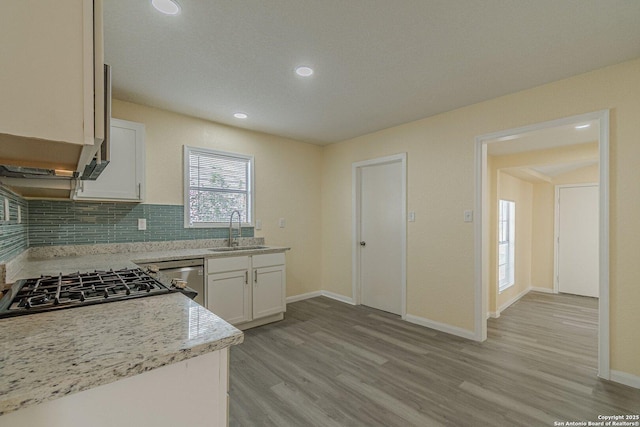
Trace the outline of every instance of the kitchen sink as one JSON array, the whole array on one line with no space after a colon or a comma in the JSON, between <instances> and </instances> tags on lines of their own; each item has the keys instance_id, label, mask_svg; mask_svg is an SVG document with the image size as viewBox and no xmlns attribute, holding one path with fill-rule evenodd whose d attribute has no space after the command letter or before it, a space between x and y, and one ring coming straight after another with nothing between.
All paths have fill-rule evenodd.
<instances>
[{"instance_id":1,"label":"kitchen sink","mask_svg":"<svg viewBox=\"0 0 640 427\"><path fill-rule=\"evenodd\" d=\"M223 247L211 248L208 250L215 252L219 252L240 251L250 250L265 249L269 247L267 246L256 245L252 246L245 246Z\"/></svg>"}]
</instances>

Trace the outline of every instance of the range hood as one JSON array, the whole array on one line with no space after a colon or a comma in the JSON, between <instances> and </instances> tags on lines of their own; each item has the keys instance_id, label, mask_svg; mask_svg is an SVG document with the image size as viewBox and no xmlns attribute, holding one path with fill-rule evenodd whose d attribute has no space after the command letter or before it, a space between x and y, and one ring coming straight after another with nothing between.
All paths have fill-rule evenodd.
<instances>
[{"instance_id":1,"label":"range hood","mask_svg":"<svg viewBox=\"0 0 640 427\"><path fill-rule=\"evenodd\" d=\"M95 145L80 145L38 140L39 139L5 135L0 135L0 143L7 149L0 153L0 184L8 187L20 195L27 198L71 198L76 188L78 180L96 180L109 163L109 156L111 105L111 71L109 66L105 64L104 69L104 82L105 98L104 119L105 129L104 140L96 140Z\"/></svg>"}]
</instances>

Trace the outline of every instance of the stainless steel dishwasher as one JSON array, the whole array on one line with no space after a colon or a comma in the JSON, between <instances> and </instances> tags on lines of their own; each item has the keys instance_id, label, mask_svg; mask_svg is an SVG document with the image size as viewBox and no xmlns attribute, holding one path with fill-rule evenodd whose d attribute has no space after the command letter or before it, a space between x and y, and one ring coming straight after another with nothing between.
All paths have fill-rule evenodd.
<instances>
[{"instance_id":1,"label":"stainless steel dishwasher","mask_svg":"<svg viewBox=\"0 0 640 427\"><path fill-rule=\"evenodd\" d=\"M205 306L206 297L205 297L204 274L204 261L201 257L200 259L192 259L169 261L165 261L141 264L144 268L153 265L157 266L160 272L167 277L185 280L188 286L198 293L194 300L201 305Z\"/></svg>"}]
</instances>

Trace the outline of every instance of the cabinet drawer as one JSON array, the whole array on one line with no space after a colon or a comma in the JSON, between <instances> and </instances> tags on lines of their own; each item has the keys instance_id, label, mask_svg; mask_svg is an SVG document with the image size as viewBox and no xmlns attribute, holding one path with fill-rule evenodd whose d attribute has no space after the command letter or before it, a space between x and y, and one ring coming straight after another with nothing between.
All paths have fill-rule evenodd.
<instances>
[{"instance_id":1,"label":"cabinet drawer","mask_svg":"<svg viewBox=\"0 0 640 427\"><path fill-rule=\"evenodd\" d=\"M270 254L254 255L253 257L252 264L253 268L257 268L269 266L281 265L285 264L285 253L273 253L275 254Z\"/></svg>"},{"instance_id":2,"label":"cabinet drawer","mask_svg":"<svg viewBox=\"0 0 640 427\"><path fill-rule=\"evenodd\" d=\"M207 260L207 274L230 271L243 270L247 270L249 267L249 256L241 256L239 257L231 257L211 258Z\"/></svg>"}]
</instances>

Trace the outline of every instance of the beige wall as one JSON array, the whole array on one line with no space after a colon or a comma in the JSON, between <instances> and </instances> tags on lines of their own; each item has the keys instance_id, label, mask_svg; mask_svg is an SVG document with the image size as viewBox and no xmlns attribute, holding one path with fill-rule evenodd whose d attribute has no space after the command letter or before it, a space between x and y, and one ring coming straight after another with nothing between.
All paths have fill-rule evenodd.
<instances>
[{"instance_id":1,"label":"beige wall","mask_svg":"<svg viewBox=\"0 0 640 427\"><path fill-rule=\"evenodd\" d=\"M501 292L496 292L496 301L490 301L490 311L502 310L506 304L525 291L531 286L532 237L533 188L532 184L498 170L498 177L497 194L498 200L507 200L515 202L515 284ZM497 250L491 254L492 270L497 270ZM497 232L491 238L496 242L498 238ZM497 276L493 286L498 289ZM495 222L499 220L496 213Z\"/></svg>"},{"instance_id":2,"label":"beige wall","mask_svg":"<svg viewBox=\"0 0 640 427\"><path fill-rule=\"evenodd\" d=\"M474 289L474 225L462 222L463 210L474 207L474 138L479 135L603 109L611 109L610 155L611 213L611 368L639 375L640 331L635 325L640 324L640 288L637 284L640 270L635 254L640 235L640 223L636 220L640 207L640 194L635 188L640 179L640 96L640 59L624 63L377 132L326 147L324 151L322 187L323 271L321 287L351 297L351 163L400 152L408 152L408 211L416 211L416 222L408 224L407 309L410 314L473 331Z\"/></svg>"},{"instance_id":3,"label":"beige wall","mask_svg":"<svg viewBox=\"0 0 640 427\"><path fill-rule=\"evenodd\" d=\"M157 204L183 205L183 145L209 148L255 156L256 189L255 194L255 217L262 220L263 229L255 235L265 237L267 244L292 247L287 253L287 295L295 295L321 289L321 267L320 196L322 147L270 135L235 128L166 111L121 101L113 100L113 117L121 119L144 123L146 127L146 171L147 193L146 203ZM278 221L281 217L286 219L286 228L278 228Z\"/></svg>"}]
</instances>

